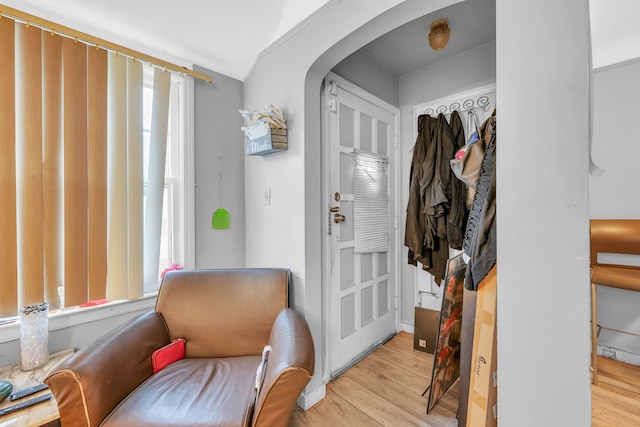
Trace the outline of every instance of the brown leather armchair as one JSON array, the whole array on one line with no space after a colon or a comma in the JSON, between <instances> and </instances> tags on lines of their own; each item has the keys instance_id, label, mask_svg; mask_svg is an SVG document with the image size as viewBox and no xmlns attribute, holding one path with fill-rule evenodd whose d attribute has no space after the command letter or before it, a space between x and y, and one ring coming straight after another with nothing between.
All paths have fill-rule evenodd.
<instances>
[{"instance_id":1,"label":"brown leather armchair","mask_svg":"<svg viewBox=\"0 0 640 427\"><path fill-rule=\"evenodd\" d=\"M240 270L185 270L168 272L161 285L155 310L140 316L131 323L83 348L59 366L45 379L57 401L63 427L76 426L286 426L298 397L312 376L314 367L313 344L307 324L297 312L288 307L288 285L289 271L284 269L244 269ZM151 356L153 351L166 345L176 338L186 338L186 357L153 374ZM256 374L265 345L271 345L262 386L256 391Z\"/></svg>"}]
</instances>

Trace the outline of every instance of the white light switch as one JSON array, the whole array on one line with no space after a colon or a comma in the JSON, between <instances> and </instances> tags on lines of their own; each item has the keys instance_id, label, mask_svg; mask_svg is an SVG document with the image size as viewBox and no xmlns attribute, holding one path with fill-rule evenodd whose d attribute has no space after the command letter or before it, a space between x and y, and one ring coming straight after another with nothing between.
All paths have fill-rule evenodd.
<instances>
[{"instance_id":1,"label":"white light switch","mask_svg":"<svg viewBox=\"0 0 640 427\"><path fill-rule=\"evenodd\" d=\"M263 201L265 206L271 205L270 204L271 193L270 188L268 188L264 190Z\"/></svg>"}]
</instances>

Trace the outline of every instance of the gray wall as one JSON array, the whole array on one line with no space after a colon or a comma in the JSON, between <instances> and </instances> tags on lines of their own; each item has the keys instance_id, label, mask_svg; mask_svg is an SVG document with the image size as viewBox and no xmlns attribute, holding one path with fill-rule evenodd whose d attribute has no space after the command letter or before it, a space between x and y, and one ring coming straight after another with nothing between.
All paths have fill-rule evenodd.
<instances>
[{"instance_id":1,"label":"gray wall","mask_svg":"<svg viewBox=\"0 0 640 427\"><path fill-rule=\"evenodd\" d=\"M496 81L496 43L492 42L469 50L460 54L450 57L432 65L400 77L401 141L401 178L402 198L400 209L403 214L401 226L404 234L406 216L405 212L408 200L409 176L411 157L410 151L416 142L413 138L415 125L413 121L413 106L419 104L476 88ZM408 324L414 324L414 271L416 267L407 264L407 248L402 245L401 268L401 286L402 322Z\"/></svg>"},{"instance_id":2,"label":"gray wall","mask_svg":"<svg viewBox=\"0 0 640 427\"><path fill-rule=\"evenodd\" d=\"M591 426L590 340L588 160L589 32L588 3L582 0L564 0L561 8L555 0L528 2L496 0L496 99L498 111L496 176L497 182L497 331L499 394L498 412L501 426L535 427L544 426ZM547 31L539 31L542 21Z\"/></svg>"},{"instance_id":3,"label":"gray wall","mask_svg":"<svg viewBox=\"0 0 640 427\"><path fill-rule=\"evenodd\" d=\"M195 268L239 268L245 266L245 255L244 140L241 128L243 120L237 110L243 108L244 84L240 81L206 69L195 66L195 70L212 76L214 82L208 83L199 80L195 82L195 234ZM219 193L218 156L223 156L223 207L230 213L231 227L226 230L213 230L210 225L213 212L219 208Z\"/></svg>"},{"instance_id":4,"label":"gray wall","mask_svg":"<svg viewBox=\"0 0 640 427\"><path fill-rule=\"evenodd\" d=\"M640 98L640 85L637 80L640 73L640 61L636 60L596 71L593 76L593 140L592 155L594 162L604 170L602 177L590 177L589 207L591 218L602 219L640 219L640 202L637 185L640 180L640 169L636 161L640 156L640 143L633 127L638 120L638 112L634 107L636 100ZM640 293L604 287L598 287L598 322L604 326L640 333ZM620 349L638 355L634 363L640 362L640 340L635 337L603 330L599 339L600 345Z\"/></svg>"},{"instance_id":5,"label":"gray wall","mask_svg":"<svg viewBox=\"0 0 640 427\"><path fill-rule=\"evenodd\" d=\"M332 71L354 84L392 105L398 107L399 105L399 79L394 73L383 66L362 50L358 50L335 66Z\"/></svg>"}]
</instances>

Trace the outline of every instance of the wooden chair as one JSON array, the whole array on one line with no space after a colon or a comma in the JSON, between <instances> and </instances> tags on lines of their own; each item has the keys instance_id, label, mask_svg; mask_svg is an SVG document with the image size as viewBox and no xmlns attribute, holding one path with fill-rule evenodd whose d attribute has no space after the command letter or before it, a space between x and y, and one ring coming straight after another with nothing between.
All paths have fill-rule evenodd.
<instances>
[{"instance_id":1,"label":"wooden chair","mask_svg":"<svg viewBox=\"0 0 640 427\"><path fill-rule=\"evenodd\" d=\"M640 255L640 220L618 219L607 220L603 219L590 220L590 246L591 282L592 336L592 382L597 385L598 381L597 340L601 329L609 329L617 332L630 333L624 331L603 327L597 323L597 297L596 286L599 285L640 292L640 266L612 264L598 262L598 253L627 254Z\"/></svg>"}]
</instances>

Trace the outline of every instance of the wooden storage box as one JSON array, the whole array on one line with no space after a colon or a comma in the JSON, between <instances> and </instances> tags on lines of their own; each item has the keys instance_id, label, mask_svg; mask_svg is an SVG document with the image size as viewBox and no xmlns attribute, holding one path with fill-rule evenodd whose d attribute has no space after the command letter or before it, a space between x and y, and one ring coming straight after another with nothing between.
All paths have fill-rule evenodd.
<instances>
[{"instance_id":1,"label":"wooden storage box","mask_svg":"<svg viewBox=\"0 0 640 427\"><path fill-rule=\"evenodd\" d=\"M414 340L414 349L428 353L433 354L435 350L440 318L440 311L419 307L415 307Z\"/></svg>"},{"instance_id":2,"label":"wooden storage box","mask_svg":"<svg viewBox=\"0 0 640 427\"><path fill-rule=\"evenodd\" d=\"M287 129L270 128L267 123L262 122L251 125L247 125L245 132L245 137L246 155L264 155L288 149L287 140Z\"/></svg>"}]
</instances>

